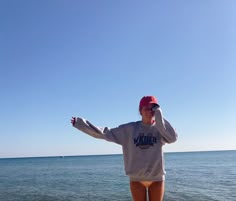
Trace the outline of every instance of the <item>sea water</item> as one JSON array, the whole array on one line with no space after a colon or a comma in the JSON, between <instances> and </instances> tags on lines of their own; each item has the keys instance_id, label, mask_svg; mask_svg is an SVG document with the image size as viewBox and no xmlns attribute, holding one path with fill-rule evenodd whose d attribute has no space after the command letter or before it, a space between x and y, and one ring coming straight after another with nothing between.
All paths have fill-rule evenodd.
<instances>
[{"instance_id":1,"label":"sea water","mask_svg":"<svg viewBox=\"0 0 236 201\"><path fill-rule=\"evenodd\" d=\"M129 181L124 171L122 155L104 155L102 156L80 156L29 158L22 158L0 159L0 201L94 201L130 201L132 200L129 188ZM236 201L236 151L213 151L209 152L193 152L171 153L165 153L165 167L166 171L165 194L164 201Z\"/></svg>"}]
</instances>

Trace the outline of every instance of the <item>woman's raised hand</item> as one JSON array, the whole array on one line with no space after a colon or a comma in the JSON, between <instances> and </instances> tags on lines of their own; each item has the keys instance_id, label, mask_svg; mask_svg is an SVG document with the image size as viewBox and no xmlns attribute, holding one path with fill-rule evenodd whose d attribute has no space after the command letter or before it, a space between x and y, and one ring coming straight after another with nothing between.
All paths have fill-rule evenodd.
<instances>
[{"instance_id":1,"label":"woman's raised hand","mask_svg":"<svg viewBox=\"0 0 236 201\"><path fill-rule=\"evenodd\" d=\"M76 117L72 117L71 122L71 123L73 127L76 121Z\"/></svg>"}]
</instances>

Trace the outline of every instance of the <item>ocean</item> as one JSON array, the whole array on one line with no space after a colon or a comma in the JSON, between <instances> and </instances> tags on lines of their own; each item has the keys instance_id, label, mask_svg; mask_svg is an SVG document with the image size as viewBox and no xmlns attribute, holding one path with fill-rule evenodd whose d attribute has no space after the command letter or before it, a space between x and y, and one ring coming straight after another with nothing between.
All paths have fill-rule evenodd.
<instances>
[{"instance_id":1,"label":"ocean","mask_svg":"<svg viewBox=\"0 0 236 201\"><path fill-rule=\"evenodd\" d=\"M16 158L4 159L0 159L0 201L95 201L132 201L129 186L129 181L124 171L122 155L97 155L95 156L77 156L55 157ZM236 201L236 151L211 151L209 152L192 152L170 153L165 153L165 158L166 176L164 201Z\"/></svg>"}]
</instances>

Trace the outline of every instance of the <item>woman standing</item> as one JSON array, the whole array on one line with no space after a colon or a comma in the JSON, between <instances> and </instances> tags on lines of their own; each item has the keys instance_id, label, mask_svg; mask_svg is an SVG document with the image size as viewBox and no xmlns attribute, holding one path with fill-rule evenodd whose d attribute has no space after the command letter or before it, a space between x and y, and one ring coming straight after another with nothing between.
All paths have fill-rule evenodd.
<instances>
[{"instance_id":1,"label":"woman standing","mask_svg":"<svg viewBox=\"0 0 236 201\"><path fill-rule=\"evenodd\" d=\"M139 111L142 117L141 121L127 123L111 129L107 127L103 128L100 128L92 124L88 121L82 118L76 117L78 118L72 117L71 122L74 127L93 137L113 142L122 145L125 169L125 173L130 177L130 188L132 195L134 201L146 201L148 195L149 201L162 201L164 194L164 184L165 176L164 161L162 147L165 143L174 143L177 139L177 134L168 121L163 118L161 110L156 98L153 96L145 96L140 100L139 107Z\"/></svg>"}]
</instances>

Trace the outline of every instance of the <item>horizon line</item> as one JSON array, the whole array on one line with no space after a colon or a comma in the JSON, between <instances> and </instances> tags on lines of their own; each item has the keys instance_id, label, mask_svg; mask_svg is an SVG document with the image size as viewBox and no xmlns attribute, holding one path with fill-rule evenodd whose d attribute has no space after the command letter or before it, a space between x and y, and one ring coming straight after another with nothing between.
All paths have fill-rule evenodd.
<instances>
[{"instance_id":1,"label":"horizon line","mask_svg":"<svg viewBox=\"0 0 236 201\"><path fill-rule=\"evenodd\" d=\"M56 155L40 156L25 156L9 157L0 157L0 159L16 159L33 158L57 158L74 157L78 157L95 156L104 156L119 155L123 155L123 153L116 153L110 154L106 153L108 154L90 154L74 155ZM226 149L222 150L201 150L197 151L199 150L187 151L171 151L163 152L164 154L167 153L165 154L172 153L186 153L203 152L217 152L232 151L236 151L236 148L235 150L231 149L228 150Z\"/></svg>"}]
</instances>

